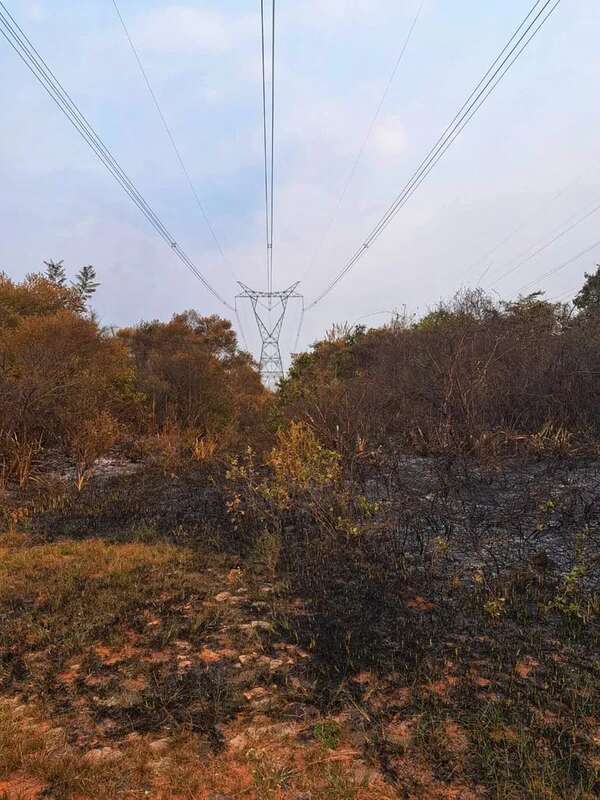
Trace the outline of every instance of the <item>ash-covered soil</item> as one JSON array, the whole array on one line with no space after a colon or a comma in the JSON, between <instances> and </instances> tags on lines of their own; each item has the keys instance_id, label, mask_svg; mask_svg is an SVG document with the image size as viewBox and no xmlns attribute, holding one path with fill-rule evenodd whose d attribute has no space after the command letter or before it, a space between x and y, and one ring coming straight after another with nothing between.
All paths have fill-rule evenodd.
<instances>
[{"instance_id":1,"label":"ash-covered soil","mask_svg":"<svg viewBox=\"0 0 600 800\"><path fill-rule=\"evenodd\" d=\"M566 573L582 559L588 564L587 580L600 587L600 459L552 460L504 460L499 466L485 467L470 460L402 456L386 474L368 474L352 489L382 503L376 527L396 554L401 551L414 558L433 558L446 569L467 574L481 569L498 576L517 567L535 563L540 568ZM157 529L162 535L183 538L221 536L230 524L225 510L226 494L222 483L192 472L183 477L166 476L123 458L106 458L98 466L93 479L64 511L52 509L34 518L38 530L48 535L121 536L124 528ZM64 462L49 474L69 483L71 472Z\"/></svg>"},{"instance_id":2,"label":"ash-covered soil","mask_svg":"<svg viewBox=\"0 0 600 800\"><path fill-rule=\"evenodd\" d=\"M536 563L540 568L568 572L580 558L589 564L588 579L598 587L600 579L600 460L582 460L567 462L504 462L500 468L486 469L473 463L419 458L404 458L397 463L397 485L392 492L383 493L375 481L370 491L389 501L389 506L397 516L397 535L410 553L423 555L427 552L444 560L449 568L466 571L485 569L497 575L520 566Z\"/></svg>"}]
</instances>

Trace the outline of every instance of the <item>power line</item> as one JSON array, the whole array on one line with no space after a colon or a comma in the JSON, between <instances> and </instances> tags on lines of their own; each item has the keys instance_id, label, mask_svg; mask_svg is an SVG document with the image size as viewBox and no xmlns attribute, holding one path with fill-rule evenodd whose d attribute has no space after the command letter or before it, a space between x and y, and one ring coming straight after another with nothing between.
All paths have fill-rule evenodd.
<instances>
[{"instance_id":1,"label":"power line","mask_svg":"<svg viewBox=\"0 0 600 800\"><path fill-rule=\"evenodd\" d=\"M209 292L227 308L234 311L234 307L227 302L210 284L194 263L180 247L172 235L118 163L106 145L88 121L14 18L3 2L0 2L0 22L0 32L4 38L58 107L93 151L159 235L169 246L174 253L201 282Z\"/></svg>"},{"instance_id":2,"label":"power line","mask_svg":"<svg viewBox=\"0 0 600 800\"><path fill-rule=\"evenodd\" d=\"M561 271L598 247L600 247L600 239L599 239L579 252L574 256L550 270L544 273L533 280L522 286L518 289L519 294L522 291L531 287L539 281L549 277Z\"/></svg>"},{"instance_id":3,"label":"power line","mask_svg":"<svg viewBox=\"0 0 600 800\"><path fill-rule=\"evenodd\" d=\"M581 283L576 286L571 286L570 288L551 298L551 302L555 302L562 301L566 296L570 295L574 298L578 295L582 288L583 288Z\"/></svg>"},{"instance_id":4,"label":"power line","mask_svg":"<svg viewBox=\"0 0 600 800\"><path fill-rule=\"evenodd\" d=\"M379 237L387 227L398 212L402 208L493 92L513 65L559 5L562 0L545 0L541 8L535 12L542 0L537 0L466 101L408 182L384 215L340 272L307 308L311 308L329 294ZM549 6L550 10L543 16Z\"/></svg>"},{"instance_id":5,"label":"power line","mask_svg":"<svg viewBox=\"0 0 600 800\"><path fill-rule=\"evenodd\" d=\"M335 206L324 233L311 260L307 273L314 268L318 255L327 240L336 221L342 204L354 178L359 165L362 160L367 146L400 67L409 44L424 7L425 0L421 0L420 4L409 28L396 61L375 112L371 120L365 136L358 151Z\"/></svg>"},{"instance_id":6,"label":"power line","mask_svg":"<svg viewBox=\"0 0 600 800\"><path fill-rule=\"evenodd\" d=\"M578 291L580 287L572 287L562 292L558 295L550 299L550 302L559 302L563 300L566 296L571 295L575 295Z\"/></svg>"},{"instance_id":7,"label":"power line","mask_svg":"<svg viewBox=\"0 0 600 800\"><path fill-rule=\"evenodd\" d=\"M271 158L270 211L270 230L271 234L270 251L270 262L269 291L272 292L273 288L273 246L274 224L274 152L275 130L275 43L276 37L275 8L275 0L272 0L272 39L271 46L272 50L271 73Z\"/></svg>"},{"instance_id":8,"label":"power line","mask_svg":"<svg viewBox=\"0 0 600 800\"><path fill-rule=\"evenodd\" d=\"M363 315L355 319L351 324L354 325L359 322L363 320L377 316L387 315L389 314L392 319L399 314L397 311L389 310L382 310L384 311L372 312L368 314Z\"/></svg>"},{"instance_id":9,"label":"power line","mask_svg":"<svg viewBox=\"0 0 600 800\"><path fill-rule=\"evenodd\" d=\"M244 330L239 313L237 306L237 298L235 304L235 313L238 325L240 332L244 345L246 352L250 352L247 339L246 338Z\"/></svg>"},{"instance_id":10,"label":"power line","mask_svg":"<svg viewBox=\"0 0 600 800\"><path fill-rule=\"evenodd\" d=\"M261 0L261 49L262 71L262 93L263 127L264 167L265 218L266 226L267 285L270 291L270 230L269 207L269 181L268 158L267 117L266 66L265 20L264 7L264 0Z\"/></svg>"},{"instance_id":11,"label":"power line","mask_svg":"<svg viewBox=\"0 0 600 800\"><path fill-rule=\"evenodd\" d=\"M485 263L489 259L515 236L527 227L531 221L533 219L550 204L565 194L572 186L576 185L587 172L586 170L556 192L551 196L549 200L544 200L536 209L532 214L527 216L525 220L517 225L500 241L493 247L469 266L465 270L462 274L465 275ZM488 274L493 265L493 260L484 269L477 279L477 284Z\"/></svg>"},{"instance_id":12,"label":"power line","mask_svg":"<svg viewBox=\"0 0 600 800\"><path fill-rule=\"evenodd\" d=\"M263 382L272 389L284 375L283 361L279 341L290 298L299 299L302 297L296 291L299 281L286 290L277 292L273 291L273 242L274 220L275 124L275 78L276 56L276 1L272 0L272 12L270 44L271 48L270 59L271 78L270 93L270 120L267 99L267 68L265 22L265 0L261 0L260 8L263 128L264 172L266 244L267 248L267 291L255 290L238 281L243 292L236 297L250 300L261 341L260 371ZM260 313L259 307L266 308L268 320ZM276 310L274 321L271 313Z\"/></svg>"},{"instance_id":13,"label":"power line","mask_svg":"<svg viewBox=\"0 0 600 800\"><path fill-rule=\"evenodd\" d=\"M261 18L261 50L262 84L263 138L264 160L264 180L266 243L267 293L271 293L273 286L273 241L274 219L274 157L275 125L275 80L276 28L276 0L272 0L271 45L271 77L270 110L267 103L267 66L265 19L265 0L261 0L260 14Z\"/></svg>"},{"instance_id":14,"label":"power line","mask_svg":"<svg viewBox=\"0 0 600 800\"><path fill-rule=\"evenodd\" d=\"M203 217L212 238L222 258L230 270L231 269L221 246L220 242L212 225L189 172L161 106L138 51L134 43L116 0L112 0L114 8L139 68L141 74L154 104L178 162Z\"/></svg>"},{"instance_id":15,"label":"power line","mask_svg":"<svg viewBox=\"0 0 600 800\"><path fill-rule=\"evenodd\" d=\"M536 257L592 216L600 211L600 204L598 204L581 216L576 218L574 222L559 230L559 232L550 239L539 246L531 253L527 256L513 265L488 286L488 288L494 287L502 280ZM569 222L575 218L575 214L566 221Z\"/></svg>"},{"instance_id":16,"label":"power line","mask_svg":"<svg viewBox=\"0 0 600 800\"><path fill-rule=\"evenodd\" d=\"M304 322L305 314L304 300L302 298L302 308L296 335L293 352L296 353L298 352L298 347L303 326Z\"/></svg>"},{"instance_id":17,"label":"power line","mask_svg":"<svg viewBox=\"0 0 600 800\"><path fill-rule=\"evenodd\" d=\"M524 32L511 48L512 43L534 12L540 1L538 0L522 22L452 121L387 212L361 246L338 275L308 308L310 308L324 298L362 257L373 242L377 239L435 166L494 90L561 1L557 0L549 12L527 40L526 37L552 0L547 0L542 8L526 28ZM518 49L525 38L525 43Z\"/></svg>"}]
</instances>

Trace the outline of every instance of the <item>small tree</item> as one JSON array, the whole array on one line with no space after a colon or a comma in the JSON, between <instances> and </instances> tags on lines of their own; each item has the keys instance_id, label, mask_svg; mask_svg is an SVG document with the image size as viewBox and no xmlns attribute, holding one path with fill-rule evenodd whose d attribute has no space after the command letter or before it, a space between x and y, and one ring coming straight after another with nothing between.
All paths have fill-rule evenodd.
<instances>
[{"instance_id":1,"label":"small tree","mask_svg":"<svg viewBox=\"0 0 600 800\"><path fill-rule=\"evenodd\" d=\"M80 295L86 304L96 291L100 284L96 280L96 272L93 266L88 265L81 268L75 279L72 283L73 287Z\"/></svg>"},{"instance_id":2,"label":"small tree","mask_svg":"<svg viewBox=\"0 0 600 800\"><path fill-rule=\"evenodd\" d=\"M56 262L52 260L43 262L46 266L46 275L49 281L54 284L61 287L65 287L67 278L63 260Z\"/></svg>"},{"instance_id":3,"label":"small tree","mask_svg":"<svg viewBox=\"0 0 600 800\"><path fill-rule=\"evenodd\" d=\"M113 447L119 436L119 423L105 410L100 410L94 417L82 420L72 432L70 442L71 448L76 460L76 484L78 491L82 490L88 479L93 475L94 467L98 459L104 455Z\"/></svg>"},{"instance_id":4,"label":"small tree","mask_svg":"<svg viewBox=\"0 0 600 800\"><path fill-rule=\"evenodd\" d=\"M600 312L600 264L595 273L591 274L585 273L585 281L583 286L573 301L574 306L581 312L594 313Z\"/></svg>"}]
</instances>

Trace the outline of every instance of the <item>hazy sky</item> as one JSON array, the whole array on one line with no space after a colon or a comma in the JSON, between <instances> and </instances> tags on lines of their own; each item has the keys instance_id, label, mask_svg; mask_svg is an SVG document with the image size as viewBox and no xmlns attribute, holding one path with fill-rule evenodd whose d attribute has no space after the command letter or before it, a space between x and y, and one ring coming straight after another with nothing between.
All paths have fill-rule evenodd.
<instances>
[{"instance_id":1,"label":"hazy sky","mask_svg":"<svg viewBox=\"0 0 600 800\"><path fill-rule=\"evenodd\" d=\"M328 224L421 0L278 0L278 19L274 281L279 289L302 277L302 289L309 303L340 269L398 193L532 5L531 0L426 0L412 39L352 183L327 236ZM498 250L482 283L508 297L600 238L600 212L504 279L497 278L600 201L600 3L596 0L563 0L555 14L484 107L374 247L327 299L307 313L301 344L305 347L335 321L384 322L374 313L399 309L420 313L464 284L476 284L488 261L472 266L519 225L523 228ZM110 0L4 0L6 4L152 206L217 290L232 301L236 291L235 277L257 288L265 288L259 0L119 0L121 9L231 267L223 264L170 148ZM165 319L185 307L230 316L166 247L0 37L0 268L16 279L39 268L43 259L62 258L70 269L94 263L102 284L94 303L103 323L121 325L155 317ZM600 248L536 285L553 298L576 286L600 258ZM295 337L299 306L292 307L281 343L289 351ZM241 314L250 344L258 342L247 306Z\"/></svg>"}]
</instances>

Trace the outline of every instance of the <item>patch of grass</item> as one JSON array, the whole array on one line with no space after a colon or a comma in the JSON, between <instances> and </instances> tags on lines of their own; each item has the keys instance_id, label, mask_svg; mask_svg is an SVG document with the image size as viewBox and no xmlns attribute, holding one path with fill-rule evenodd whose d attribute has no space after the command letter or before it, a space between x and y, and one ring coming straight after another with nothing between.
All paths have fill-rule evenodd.
<instances>
[{"instance_id":1,"label":"patch of grass","mask_svg":"<svg viewBox=\"0 0 600 800\"><path fill-rule=\"evenodd\" d=\"M256 754L253 758L254 763L252 772L254 783L258 796L267 800L273 800L277 797L280 790L285 790L289 785L291 778L294 776L295 770L288 766L276 764L269 760L263 755Z\"/></svg>"},{"instance_id":2,"label":"patch of grass","mask_svg":"<svg viewBox=\"0 0 600 800\"><path fill-rule=\"evenodd\" d=\"M48 795L60 800L68 800L77 794L105 798L117 796L125 783L140 775L140 764L147 756L140 747L131 746L123 757L116 760L86 758L68 745L65 733L61 729L49 730L37 719L18 713L14 706L1 702L0 707L0 778L6 778L16 773L21 773L40 780L47 789ZM136 780L137 786L143 786L143 781Z\"/></svg>"},{"instance_id":3,"label":"patch of grass","mask_svg":"<svg viewBox=\"0 0 600 800\"><path fill-rule=\"evenodd\" d=\"M277 739L272 740L266 735L259 748L241 754L223 753L211 755L203 749L197 737L187 730L161 741L162 748L157 752L150 738L140 737L113 748L82 753L70 744L65 731L58 729L48 730L48 724L29 707L24 711L12 703L0 700L0 781L20 774L39 781L45 796L63 800L92 797L102 800L117 800L141 796L157 800L169 800L175 796L194 798L221 794L253 800L273 800L285 797L309 797L313 800L390 800L397 796L393 787L370 787L367 780L354 778L345 760L340 761L336 753L325 753L320 745L303 749L303 761L300 769L292 751Z\"/></svg>"},{"instance_id":4,"label":"patch of grass","mask_svg":"<svg viewBox=\"0 0 600 800\"><path fill-rule=\"evenodd\" d=\"M116 628L132 621L129 613L157 602L162 592L168 592L172 595L194 588L193 573L194 558L192 553L166 544L143 545L139 544L112 545L96 540L77 542L67 540L49 544L22 546L0 546L0 605L8 622L5 632L4 644L21 644L33 650L63 638L62 647L66 652L98 640L99 636L109 634Z\"/></svg>"},{"instance_id":5,"label":"patch of grass","mask_svg":"<svg viewBox=\"0 0 600 800\"><path fill-rule=\"evenodd\" d=\"M22 653L51 647L57 664L88 646L106 639L115 639L125 628L133 626L146 608L150 608L165 593L181 596L200 589L194 566L194 555L189 551L163 544L133 544L113 545L97 540L78 542L67 540L49 544L26 546L0 546L0 610L3 615L3 647Z\"/></svg>"},{"instance_id":6,"label":"patch of grass","mask_svg":"<svg viewBox=\"0 0 600 800\"><path fill-rule=\"evenodd\" d=\"M313 731L315 737L322 745L328 749L335 750L339 745L341 732L339 724L333 720L324 720L315 724Z\"/></svg>"},{"instance_id":7,"label":"patch of grass","mask_svg":"<svg viewBox=\"0 0 600 800\"><path fill-rule=\"evenodd\" d=\"M118 704L112 695L108 702L96 707L100 718L108 718L118 722L114 734L125 735L132 732L141 733L165 730L175 732L181 729L208 735L216 750L222 747L223 739L215 726L230 717L238 707L230 684L225 682L220 670L198 667L182 672L153 668L146 687L138 693L126 694Z\"/></svg>"},{"instance_id":8,"label":"patch of grass","mask_svg":"<svg viewBox=\"0 0 600 800\"><path fill-rule=\"evenodd\" d=\"M592 798L598 790L600 776L586 765L586 756L582 740L570 726L562 724L550 725L543 729L541 725L521 712L511 702L504 702L490 714L489 709L481 708L478 715L472 717L470 729L474 745L471 755L471 767L483 780L485 784L494 787L494 798L530 797L536 800L547 800L551 798Z\"/></svg>"}]
</instances>

